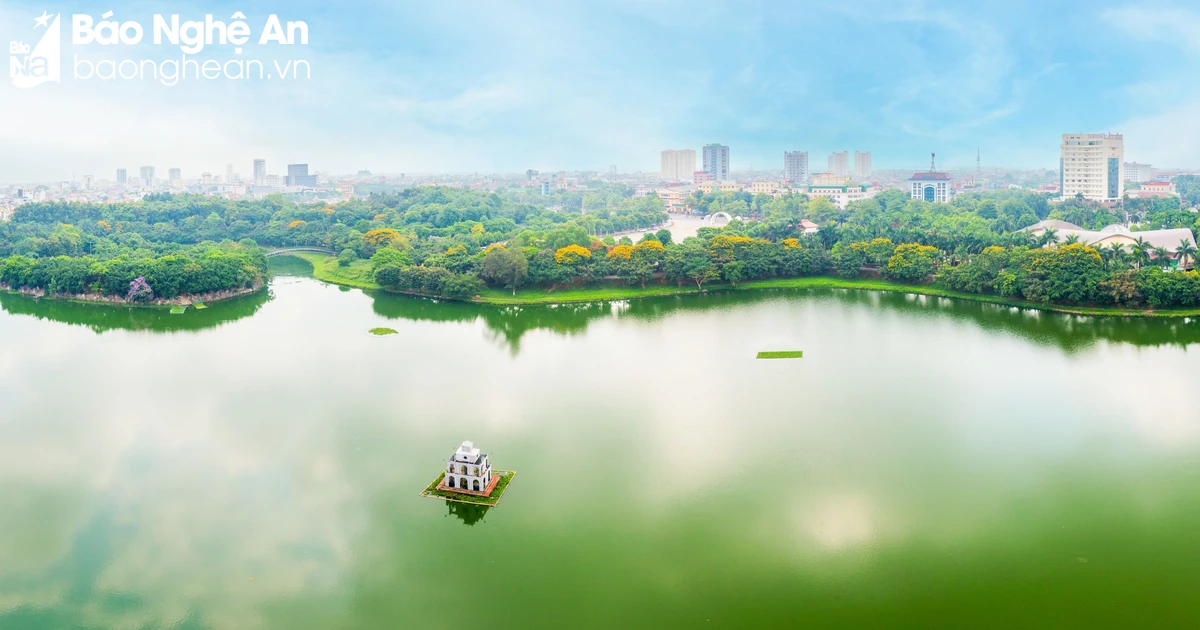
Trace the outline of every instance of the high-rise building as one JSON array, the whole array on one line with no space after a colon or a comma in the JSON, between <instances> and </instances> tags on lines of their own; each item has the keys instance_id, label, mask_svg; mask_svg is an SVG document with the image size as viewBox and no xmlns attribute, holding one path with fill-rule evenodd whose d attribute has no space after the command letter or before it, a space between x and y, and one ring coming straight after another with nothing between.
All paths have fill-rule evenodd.
<instances>
[{"instance_id":1,"label":"high-rise building","mask_svg":"<svg viewBox=\"0 0 1200 630\"><path fill-rule=\"evenodd\" d=\"M127 184L127 170L123 168L117 169L116 175L118 185L123 185Z\"/></svg>"},{"instance_id":2,"label":"high-rise building","mask_svg":"<svg viewBox=\"0 0 1200 630\"><path fill-rule=\"evenodd\" d=\"M201 180L202 184L207 186L213 184L213 175L209 172L203 172L201 175Z\"/></svg>"},{"instance_id":3,"label":"high-rise building","mask_svg":"<svg viewBox=\"0 0 1200 630\"><path fill-rule=\"evenodd\" d=\"M854 168L853 173L855 178L862 179L866 179L870 177L872 172L871 159L871 153L855 151L854 156Z\"/></svg>"},{"instance_id":4,"label":"high-rise building","mask_svg":"<svg viewBox=\"0 0 1200 630\"><path fill-rule=\"evenodd\" d=\"M662 179L680 181L692 181L695 168L695 151L690 149L682 150L665 150L661 152L661 170L660 175Z\"/></svg>"},{"instance_id":5,"label":"high-rise building","mask_svg":"<svg viewBox=\"0 0 1200 630\"><path fill-rule=\"evenodd\" d=\"M784 178L794 184L804 184L808 182L810 174L809 169L808 151L785 151L784 156Z\"/></svg>"},{"instance_id":6,"label":"high-rise building","mask_svg":"<svg viewBox=\"0 0 1200 630\"><path fill-rule=\"evenodd\" d=\"M849 154L847 150L842 152L832 152L828 158L828 166L827 171L835 175L842 177L848 176L850 172L849 167Z\"/></svg>"},{"instance_id":7,"label":"high-rise building","mask_svg":"<svg viewBox=\"0 0 1200 630\"><path fill-rule=\"evenodd\" d=\"M289 164L287 167L288 174L285 183L289 186L303 186L316 187L316 176L308 173L308 164Z\"/></svg>"},{"instance_id":8,"label":"high-rise building","mask_svg":"<svg viewBox=\"0 0 1200 630\"><path fill-rule=\"evenodd\" d=\"M93 186L93 175L84 175L83 178L83 186L85 190L91 190Z\"/></svg>"},{"instance_id":9,"label":"high-rise building","mask_svg":"<svg viewBox=\"0 0 1200 630\"><path fill-rule=\"evenodd\" d=\"M144 186L149 187L153 186L155 175L155 167L151 166L142 166L140 169L140 176L141 182Z\"/></svg>"},{"instance_id":10,"label":"high-rise building","mask_svg":"<svg viewBox=\"0 0 1200 630\"><path fill-rule=\"evenodd\" d=\"M232 163L227 163L225 169L225 183L232 183L234 176L233 168L234 168Z\"/></svg>"},{"instance_id":11,"label":"high-rise building","mask_svg":"<svg viewBox=\"0 0 1200 630\"><path fill-rule=\"evenodd\" d=\"M255 159L253 162L253 185L260 186L264 185L267 174L267 169L265 159Z\"/></svg>"},{"instance_id":12,"label":"high-rise building","mask_svg":"<svg viewBox=\"0 0 1200 630\"><path fill-rule=\"evenodd\" d=\"M1062 134L1060 165L1060 189L1064 199L1081 195L1086 199L1097 201L1113 201L1122 199L1124 191L1124 166L1123 135L1105 133L1101 134Z\"/></svg>"},{"instance_id":13,"label":"high-rise building","mask_svg":"<svg viewBox=\"0 0 1200 630\"><path fill-rule=\"evenodd\" d=\"M181 168L169 168L168 185L174 187L181 187L182 183Z\"/></svg>"},{"instance_id":14,"label":"high-rise building","mask_svg":"<svg viewBox=\"0 0 1200 630\"><path fill-rule=\"evenodd\" d=\"M713 180L719 182L729 179L729 146L718 144L709 144L704 146L702 150L703 170L713 176Z\"/></svg>"}]
</instances>

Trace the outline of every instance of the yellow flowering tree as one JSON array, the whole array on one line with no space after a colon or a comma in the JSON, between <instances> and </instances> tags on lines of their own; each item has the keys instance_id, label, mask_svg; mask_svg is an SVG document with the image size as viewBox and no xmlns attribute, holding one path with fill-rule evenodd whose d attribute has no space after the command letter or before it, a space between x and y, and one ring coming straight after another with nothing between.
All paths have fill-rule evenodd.
<instances>
[{"instance_id":1,"label":"yellow flowering tree","mask_svg":"<svg viewBox=\"0 0 1200 630\"><path fill-rule=\"evenodd\" d=\"M591 250L574 244L556 250L554 257L557 264L564 265L573 266L586 261L591 258Z\"/></svg>"},{"instance_id":2,"label":"yellow flowering tree","mask_svg":"<svg viewBox=\"0 0 1200 630\"><path fill-rule=\"evenodd\" d=\"M607 258L614 261L629 260L632 256L634 248L630 245L617 245L607 252Z\"/></svg>"},{"instance_id":3,"label":"yellow flowering tree","mask_svg":"<svg viewBox=\"0 0 1200 630\"><path fill-rule=\"evenodd\" d=\"M382 247L389 246L398 239L402 238L398 232L389 228L381 228L369 231L362 236L362 241L371 247L376 249Z\"/></svg>"},{"instance_id":4,"label":"yellow flowering tree","mask_svg":"<svg viewBox=\"0 0 1200 630\"><path fill-rule=\"evenodd\" d=\"M912 243L898 245L893 255L889 258L885 273L891 279L909 282L925 282L934 271L936 262L941 253L936 247Z\"/></svg>"}]
</instances>

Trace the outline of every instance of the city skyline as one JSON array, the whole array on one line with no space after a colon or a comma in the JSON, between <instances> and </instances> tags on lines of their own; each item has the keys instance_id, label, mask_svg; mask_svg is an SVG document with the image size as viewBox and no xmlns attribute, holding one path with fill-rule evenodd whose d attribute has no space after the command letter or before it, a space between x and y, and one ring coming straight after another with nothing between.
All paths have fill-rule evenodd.
<instances>
[{"instance_id":1,"label":"city skyline","mask_svg":"<svg viewBox=\"0 0 1200 630\"><path fill-rule=\"evenodd\" d=\"M289 5L288 14L310 24L313 79L302 83L183 84L170 88L151 83L70 81L24 90L2 85L11 116L0 125L0 139L11 149L0 163L5 181L44 181L111 172L122 165L170 163L189 172L222 172L224 164L262 157L277 165L307 159L323 172L516 172L533 169L653 171L662 147L699 148L716 137L732 148L732 171L777 163L782 152L803 146L814 156L848 147L871 147L874 169L912 168L935 150L947 168L970 168L980 146L987 164L1016 168L1055 168L1058 136L1065 131L1125 133L1128 159L1179 168L1200 166L1200 124L1184 106L1195 90L1178 78L1200 50L1187 42L1188 24L1200 24L1200 12L1180 4L1104 2L1078 7L1026 6L1040 18L1028 21L1021 6L969 7L948 2L839 5L816 3L799 12L772 10L768 21L720 4L668 2L599 8L555 5L475 6L449 10L416 4L363 7L334 15L307 1ZM43 6L23 0L0 7L0 35L23 38ZM666 49L697 47L708 41L724 41L724 53L705 66L680 67ZM117 16L143 19L162 5L115 3ZM802 26L809 35L808 52L793 53L789 33ZM842 45L853 38L872 38L884 56ZM216 15L237 10L233 3L215 2L202 8ZM654 35L667 22L677 38L665 43ZM688 95L662 109L661 93ZM42 141L49 128L59 129L54 146Z\"/></svg>"}]
</instances>

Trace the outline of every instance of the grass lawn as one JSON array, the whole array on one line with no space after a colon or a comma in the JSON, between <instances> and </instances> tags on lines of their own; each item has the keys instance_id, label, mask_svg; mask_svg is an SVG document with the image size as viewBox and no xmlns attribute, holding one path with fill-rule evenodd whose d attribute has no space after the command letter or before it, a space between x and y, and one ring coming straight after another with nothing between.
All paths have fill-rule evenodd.
<instances>
[{"instance_id":1,"label":"grass lawn","mask_svg":"<svg viewBox=\"0 0 1200 630\"><path fill-rule=\"evenodd\" d=\"M313 277L320 280L336 284L365 289L381 289L374 281L369 260L356 260L344 267L338 265L337 257L327 255L307 252L288 254L306 260L313 266Z\"/></svg>"},{"instance_id":2,"label":"grass lawn","mask_svg":"<svg viewBox=\"0 0 1200 630\"><path fill-rule=\"evenodd\" d=\"M507 487L515 476L516 471L493 470L500 477L491 495L487 497L477 496L445 491L437 489L446 475L444 471L421 492L420 496L487 506L494 506L498 504Z\"/></svg>"},{"instance_id":3,"label":"grass lawn","mask_svg":"<svg viewBox=\"0 0 1200 630\"><path fill-rule=\"evenodd\" d=\"M803 358L803 351L762 351L757 354L757 359L780 359Z\"/></svg>"}]
</instances>

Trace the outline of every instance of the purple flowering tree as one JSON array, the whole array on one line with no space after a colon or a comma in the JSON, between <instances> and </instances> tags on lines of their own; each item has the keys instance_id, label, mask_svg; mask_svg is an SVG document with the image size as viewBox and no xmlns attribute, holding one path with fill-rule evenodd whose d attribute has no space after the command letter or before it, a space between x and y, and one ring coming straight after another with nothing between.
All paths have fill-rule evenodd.
<instances>
[{"instance_id":1,"label":"purple flowering tree","mask_svg":"<svg viewBox=\"0 0 1200 630\"><path fill-rule=\"evenodd\" d=\"M151 287L146 281L144 277L138 277L130 283L130 289L127 295L127 301L134 302L146 302L154 299L154 293Z\"/></svg>"}]
</instances>

